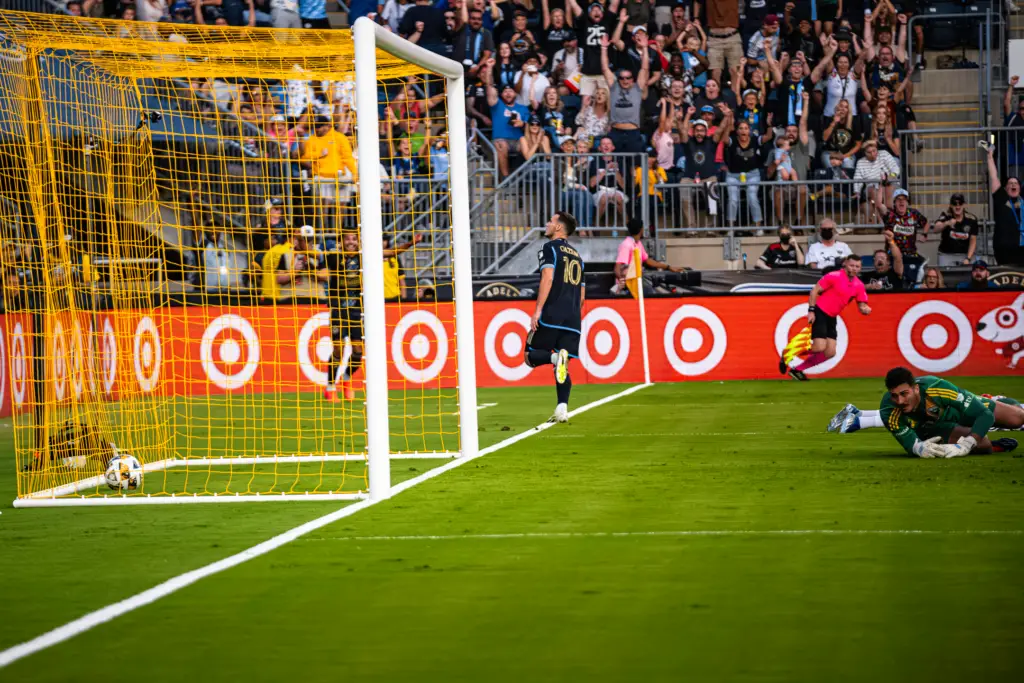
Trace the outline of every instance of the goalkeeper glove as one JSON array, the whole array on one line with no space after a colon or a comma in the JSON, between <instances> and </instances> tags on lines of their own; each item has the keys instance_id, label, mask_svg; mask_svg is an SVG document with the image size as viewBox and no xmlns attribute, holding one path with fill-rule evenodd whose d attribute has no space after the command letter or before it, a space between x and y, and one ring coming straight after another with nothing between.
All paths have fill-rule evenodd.
<instances>
[{"instance_id":1,"label":"goalkeeper glove","mask_svg":"<svg viewBox=\"0 0 1024 683\"><path fill-rule=\"evenodd\" d=\"M946 447L946 453L945 457L949 458L965 456L970 454L977 444L976 439L972 436L968 435L960 438L957 443Z\"/></svg>"},{"instance_id":2,"label":"goalkeeper glove","mask_svg":"<svg viewBox=\"0 0 1024 683\"><path fill-rule=\"evenodd\" d=\"M934 437L924 441L917 440L912 449L914 454L921 458L943 458L947 457L945 447L939 444L941 437Z\"/></svg>"}]
</instances>

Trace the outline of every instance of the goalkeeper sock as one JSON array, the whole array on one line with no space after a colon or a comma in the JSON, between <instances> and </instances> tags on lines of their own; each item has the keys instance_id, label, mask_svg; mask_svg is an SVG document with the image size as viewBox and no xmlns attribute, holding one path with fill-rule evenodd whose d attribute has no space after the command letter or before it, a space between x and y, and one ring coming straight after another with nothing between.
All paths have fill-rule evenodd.
<instances>
[{"instance_id":1,"label":"goalkeeper sock","mask_svg":"<svg viewBox=\"0 0 1024 683\"><path fill-rule=\"evenodd\" d=\"M557 402L560 403L568 404L572 384L571 377L567 374L565 382L556 385Z\"/></svg>"},{"instance_id":2,"label":"goalkeeper sock","mask_svg":"<svg viewBox=\"0 0 1024 683\"><path fill-rule=\"evenodd\" d=\"M884 426L879 410L866 410L860 412L858 415L860 429L871 428L881 428Z\"/></svg>"},{"instance_id":3,"label":"goalkeeper sock","mask_svg":"<svg viewBox=\"0 0 1024 683\"><path fill-rule=\"evenodd\" d=\"M794 368L801 372L805 372L809 369L814 367L824 362L827 360L823 352L815 352L810 354L804 362Z\"/></svg>"},{"instance_id":4,"label":"goalkeeper sock","mask_svg":"<svg viewBox=\"0 0 1024 683\"><path fill-rule=\"evenodd\" d=\"M538 349L532 349L527 351L526 358L527 364L531 367L536 367L549 364L553 364L557 358L557 354L552 353L549 351Z\"/></svg>"}]
</instances>

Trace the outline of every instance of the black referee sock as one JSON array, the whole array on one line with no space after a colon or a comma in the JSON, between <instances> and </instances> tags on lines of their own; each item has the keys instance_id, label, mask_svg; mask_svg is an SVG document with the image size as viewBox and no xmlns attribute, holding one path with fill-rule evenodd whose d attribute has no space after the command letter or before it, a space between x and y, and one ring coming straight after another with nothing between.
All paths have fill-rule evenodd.
<instances>
[{"instance_id":1,"label":"black referee sock","mask_svg":"<svg viewBox=\"0 0 1024 683\"><path fill-rule=\"evenodd\" d=\"M527 352L527 363L532 367L537 367L542 365L551 364L551 358L553 352L539 349L532 349Z\"/></svg>"},{"instance_id":2,"label":"black referee sock","mask_svg":"<svg viewBox=\"0 0 1024 683\"><path fill-rule=\"evenodd\" d=\"M560 404L568 404L572 384L571 377L567 374L565 382L561 384L556 384L557 402Z\"/></svg>"}]
</instances>

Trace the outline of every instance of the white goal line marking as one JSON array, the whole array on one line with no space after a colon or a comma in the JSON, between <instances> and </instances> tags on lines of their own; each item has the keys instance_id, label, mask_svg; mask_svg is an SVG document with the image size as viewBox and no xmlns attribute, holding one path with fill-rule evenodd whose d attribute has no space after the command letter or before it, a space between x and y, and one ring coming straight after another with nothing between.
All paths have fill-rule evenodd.
<instances>
[{"instance_id":1,"label":"white goal line marking","mask_svg":"<svg viewBox=\"0 0 1024 683\"><path fill-rule=\"evenodd\" d=\"M142 592L89 613L21 644L16 645L0 652L0 668L33 654L68 640L95 627L156 601L205 578L229 569L281 547L309 533L374 505L381 501L367 499L350 505L305 523L240 552L205 566L174 577ZM475 456L455 459L414 478L405 481L392 487L391 492L392 497L410 488L474 460L512 445L555 425L547 422L480 450ZM640 384L584 405L570 412L571 418L653 385Z\"/></svg>"},{"instance_id":2,"label":"white goal line marking","mask_svg":"<svg viewBox=\"0 0 1024 683\"><path fill-rule=\"evenodd\" d=\"M836 536L859 535L909 535L913 536L960 535L1023 535L1024 530L902 530L880 529L797 529L793 530L673 530L651 531L595 532L536 532L480 534L427 535L371 536L355 536L312 538L303 539L310 542L323 541L424 541L520 539L624 538L629 537L711 537L734 536L802 536L817 535Z\"/></svg>"}]
</instances>

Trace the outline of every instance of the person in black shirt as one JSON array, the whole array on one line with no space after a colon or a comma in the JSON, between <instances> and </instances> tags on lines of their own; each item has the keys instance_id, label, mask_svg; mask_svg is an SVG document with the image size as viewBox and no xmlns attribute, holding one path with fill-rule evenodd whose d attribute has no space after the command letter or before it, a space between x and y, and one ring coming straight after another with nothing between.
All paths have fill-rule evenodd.
<instances>
[{"instance_id":1,"label":"person in black shirt","mask_svg":"<svg viewBox=\"0 0 1024 683\"><path fill-rule=\"evenodd\" d=\"M565 41L576 35L575 30L567 24L564 9L550 8L550 0L543 0L542 9L542 25L543 29L540 34L543 51L547 58L545 64L550 64L556 52L563 49Z\"/></svg>"},{"instance_id":2,"label":"person in black shirt","mask_svg":"<svg viewBox=\"0 0 1024 683\"><path fill-rule=\"evenodd\" d=\"M616 25L615 12L618 6L618 0L611 0L607 12L603 5L596 1L589 4L585 13L576 0L567 0L567 8L577 20L576 33L579 45L583 52L583 62L581 69L580 95L585 98L592 96L596 88L606 88L601 61L601 47L602 37L611 35Z\"/></svg>"},{"instance_id":3,"label":"person in black shirt","mask_svg":"<svg viewBox=\"0 0 1024 683\"><path fill-rule=\"evenodd\" d=\"M453 44L452 59L463 64L467 82L476 83L479 79L479 71L481 67L495 53L495 46L491 32L483 28L483 14L481 10L473 9L467 11L464 4L462 11L465 17L465 24L453 35Z\"/></svg>"},{"instance_id":4,"label":"person in black shirt","mask_svg":"<svg viewBox=\"0 0 1024 683\"><path fill-rule=\"evenodd\" d=\"M884 235L886 240L887 248L891 254L891 263L889 253L884 249L876 250L874 254L874 270L863 274L860 277L867 290L878 290L890 291L903 289L903 280L904 266L901 251L895 243L892 231L886 231Z\"/></svg>"},{"instance_id":5,"label":"person in black shirt","mask_svg":"<svg viewBox=\"0 0 1024 683\"><path fill-rule=\"evenodd\" d=\"M726 132L731 134L725 148L725 162L727 167L726 182L728 192L727 217L730 224L735 225L739 216L740 194L740 185L745 187L748 209L751 221L758 226L762 223L762 211L759 198L759 190L762 170L765 160L763 144L774 136L770 121L765 134L766 139L759 141L753 134L749 123L745 120L735 121L733 113L729 110L722 125Z\"/></svg>"},{"instance_id":6,"label":"person in black shirt","mask_svg":"<svg viewBox=\"0 0 1024 683\"><path fill-rule=\"evenodd\" d=\"M399 33L411 41L437 54L444 54L445 50L444 41L448 31L443 11L433 6L431 0L417 0L417 4L406 12L399 26Z\"/></svg>"},{"instance_id":7,"label":"person in black shirt","mask_svg":"<svg viewBox=\"0 0 1024 683\"><path fill-rule=\"evenodd\" d=\"M979 225L977 217L966 211L964 195L956 193L951 196L949 208L943 212L933 224L933 228L942 231L938 253L938 263L940 267L960 265L969 265L973 259L976 251L979 232Z\"/></svg>"},{"instance_id":8,"label":"person in black shirt","mask_svg":"<svg viewBox=\"0 0 1024 683\"><path fill-rule=\"evenodd\" d=\"M988 165L994 213L993 251L998 265L1024 265L1024 200L1021 196L1021 180L1011 175L1004 184L1000 180L994 156L995 146L989 145Z\"/></svg>"},{"instance_id":9,"label":"person in black shirt","mask_svg":"<svg viewBox=\"0 0 1024 683\"><path fill-rule=\"evenodd\" d=\"M325 270L318 272L318 279L327 279L327 296L333 345L333 352L328 364L328 380L323 397L329 401L337 401L336 388L345 342L351 344L351 357L340 373L345 399L352 400L355 396L353 377L361 366L363 351L363 312L360 241L358 232L349 231L342 233L341 249L328 252L324 255ZM383 251L384 259L397 256L422 240L422 235L416 235L412 241Z\"/></svg>"},{"instance_id":10,"label":"person in black shirt","mask_svg":"<svg viewBox=\"0 0 1024 683\"><path fill-rule=\"evenodd\" d=\"M768 246L759 258L755 265L755 269L787 269L801 267L805 264L805 257L797 241L793 239L792 228L788 225L783 225L779 230L779 241Z\"/></svg>"},{"instance_id":11,"label":"person in black shirt","mask_svg":"<svg viewBox=\"0 0 1024 683\"><path fill-rule=\"evenodd\" d=\"M518 65L522 65L528 57L536 53L539 49L536 38L531 31L527 28L528 16L525 10L516 9L513 16L512 28L501 35L501 42L508 43L512 51L513 59Z\"/></svg>"},{"instance_id":12,"label":"person in black shirt","mask_svg":"<svg viewBox=\"0 0 1024 683\"><path fill-rule=\"evenodd\" d=\"M578 358L581 332L582 310L585 299L584 262L579 254L566 239L576 231L576 220L569 212L559 211L552 216L545 228L545 235L549 240L538 254L541 275L536 308L531 320L530 332L526 341L525 362L531 367L554 364L557 400L553 421L568 422L568 402L572 384L568 369L569 358Z\"/></svg>"}]
</instances>

